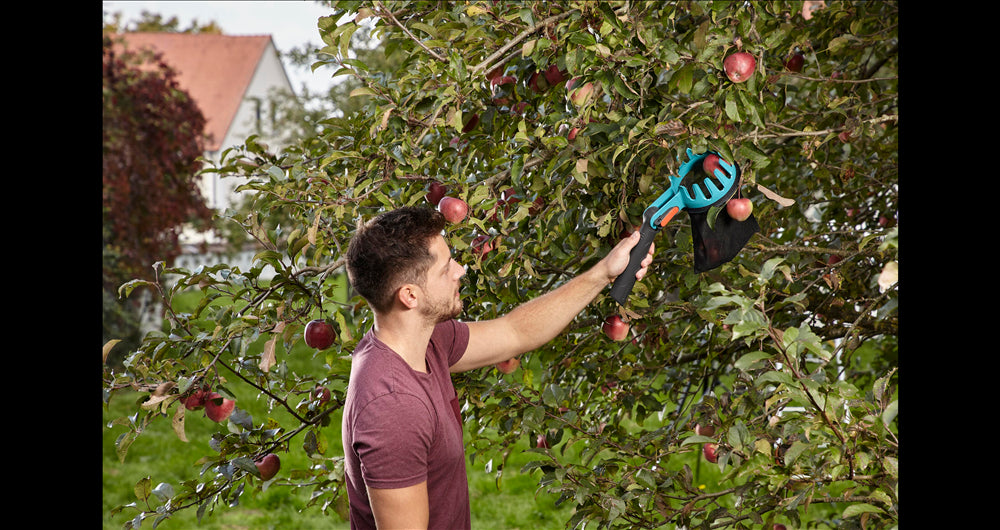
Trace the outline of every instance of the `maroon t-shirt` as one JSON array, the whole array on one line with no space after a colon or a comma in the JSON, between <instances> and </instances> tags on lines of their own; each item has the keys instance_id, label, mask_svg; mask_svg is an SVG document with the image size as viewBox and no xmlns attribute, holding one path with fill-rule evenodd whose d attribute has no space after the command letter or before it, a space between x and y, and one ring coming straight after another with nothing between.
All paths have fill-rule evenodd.
<instances>
[{"instance_id":1,"label":"maroon t-shirt","mask_svg":"<svg viewBox=\"0 0 1000 530\"><path fill-rule=\"evenodd\" d=\"M352 367L344 410L342 435L345 454L345 475L350 507L351 529L376 529L365 485L379 489L403 488L427 481L430 529L471 529L471 518L459 403L448 368L465 354L469 336L468 325L455 320L436 325L427 349L427 373L416 372L402 358L369 332L361 340L352 354Z\"/></svg>"}]
</instances>

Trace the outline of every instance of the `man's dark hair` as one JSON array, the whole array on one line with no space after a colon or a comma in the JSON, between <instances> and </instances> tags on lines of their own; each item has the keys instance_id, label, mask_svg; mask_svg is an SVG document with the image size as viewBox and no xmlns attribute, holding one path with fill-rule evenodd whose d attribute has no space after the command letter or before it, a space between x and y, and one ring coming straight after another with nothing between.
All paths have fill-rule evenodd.
<instances>
[{"instance_id":1,"label":"man's dark hair","mask_svg":"<svg viewBox=\"0 0 1000 530\"><path fill-rule=\"evenodd\" d=\"M429 240L443 232L446 222L442 214L436 210L424 207L403 207L379 215L359 227L348 246L346 261L348 276L353 287L376 311L385 312L391 308L394 294L402 284L411 283L422 285L426 272L433 262L433 257L429 251Z\"/></svg>"}]
</instances>

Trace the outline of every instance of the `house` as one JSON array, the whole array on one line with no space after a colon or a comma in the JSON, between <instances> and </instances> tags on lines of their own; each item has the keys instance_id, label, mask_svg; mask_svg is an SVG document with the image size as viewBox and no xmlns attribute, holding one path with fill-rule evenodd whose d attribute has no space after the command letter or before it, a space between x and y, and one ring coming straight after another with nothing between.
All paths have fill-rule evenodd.
<instances>
[{"instance_id":1,"label":"house","mask_svg":"<svg viewBox=\"0 0 1000 530\"><path fill-rule=\"evenodd\" d=\"M295 93L270 35L234 36L229 35L152 32L118 34L130 50L150 49L163 54L163 58L176 72L179 86L188 93L201 110L206 120L205 132L209 137L204 158L217 163L226 149L243 143L250 135L258 134L267 144L274 114L268 98L276 90ZM219 212L239 204L234 188L243 183L233 177L221 177L216 172L203 175L199 185L208 206ZM182 236L182 245L201 245L214 243L209 236L188 230ZM275 150L281 146L271 145Z\"/></svg>"}]
</instances>

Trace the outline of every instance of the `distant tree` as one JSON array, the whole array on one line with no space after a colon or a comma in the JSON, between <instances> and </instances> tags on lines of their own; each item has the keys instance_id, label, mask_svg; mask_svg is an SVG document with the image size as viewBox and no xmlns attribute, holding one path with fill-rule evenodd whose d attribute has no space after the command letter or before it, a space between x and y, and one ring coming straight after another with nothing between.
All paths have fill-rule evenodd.
<instances>
[{"instance_id":1,"label":"distant tree","mask_svg":"<svg viewBox=\"0 0 1000 530\"><path fill-rule=\"evenodd\" d=\"M199 33L214 34L223 34L222 28L214 21L210 21L206 24L200 24L196 19L191 21L187 28L181 29L179 20L176 16L165 20L162 15L142 10L139 20L123 21L121 12L105 13L104 29L106 33L145 32Z\"/></svg>"}]
</instances>

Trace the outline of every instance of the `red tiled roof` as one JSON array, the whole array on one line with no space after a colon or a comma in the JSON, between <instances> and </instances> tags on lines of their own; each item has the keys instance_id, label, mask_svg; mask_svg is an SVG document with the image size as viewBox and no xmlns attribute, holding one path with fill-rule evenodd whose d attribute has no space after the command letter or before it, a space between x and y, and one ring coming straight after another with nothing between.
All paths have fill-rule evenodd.
<instances>
[{"instance_id":1,"label":"red tiled roof","mask_svg":"<svg viewBox=\"0 0 1000 530\"><path fill-rule=\"evenodd\" d=\"M206 147L207 151L217 151L228 130L266 48L271 41L271 35L247 36L234 36L210 34L161 33L121 33L128 48L134 50L150 47L163 54L164 60L176 71L179 84L194 100L206 118L206 134L210 136Z\"/></svg>"}]
</instances>

